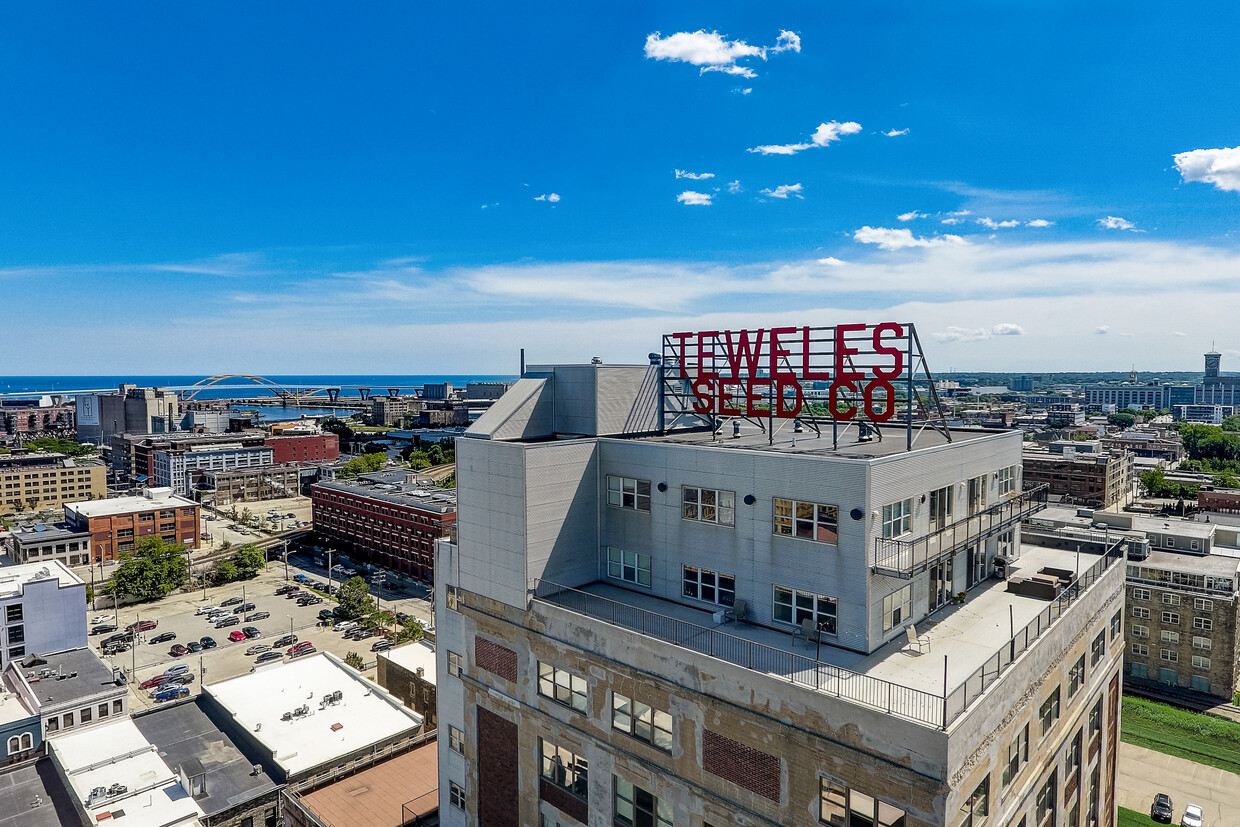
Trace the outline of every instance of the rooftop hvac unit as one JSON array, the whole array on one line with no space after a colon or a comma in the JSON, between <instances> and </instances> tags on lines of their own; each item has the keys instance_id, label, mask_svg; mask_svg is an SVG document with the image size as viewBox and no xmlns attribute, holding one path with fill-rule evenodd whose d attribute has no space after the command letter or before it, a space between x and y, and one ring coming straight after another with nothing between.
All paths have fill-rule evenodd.
<instances>
[{"instance_id":1,"label":"rooftop hvac unit","mask_svg":"<svg viewBox=\"0 0 1240 827\"><path fill-rule=\"evenodd\" d=\"M1148 538L1128 538L1127 556L1129 560L1144 560L1148 558L1150 553L1150 542Z\"/></svg>"}]
</instances>

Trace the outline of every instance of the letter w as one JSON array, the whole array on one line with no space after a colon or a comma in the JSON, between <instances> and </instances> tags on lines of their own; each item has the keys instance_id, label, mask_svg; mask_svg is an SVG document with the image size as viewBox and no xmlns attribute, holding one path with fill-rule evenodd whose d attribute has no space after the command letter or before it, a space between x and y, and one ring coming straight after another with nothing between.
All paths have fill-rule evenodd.
<instances>
[{"instance_id":1,"label":"letter w","mask_svg":"<svg viewBox=\"0 0 1240 827\"><path fill-rule=\"evenodd\" d=\"M746 330L739 331L739 344L733 345L733 331L725 331L727 347L727 357L733 378L739 378L743 375L756 376L761 354L765 329L758 329L751 348L749 337L750 331ZM741 369L742 360L747 363L748 373L742 374Z\"/></svg>"}]
</instances>

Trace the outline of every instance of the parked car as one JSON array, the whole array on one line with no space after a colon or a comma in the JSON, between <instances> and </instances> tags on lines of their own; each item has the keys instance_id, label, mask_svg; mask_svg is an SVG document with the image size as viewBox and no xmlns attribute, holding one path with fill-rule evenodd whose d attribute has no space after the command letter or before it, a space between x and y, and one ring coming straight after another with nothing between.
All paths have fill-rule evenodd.
<instances>
[{"instance_id":1,"label":"parked car","mask_svg":"<svg viewBox=\"0 0 1240 827\"><path fill-rule=\"evenodd\" d=\"M292 577L293 581L300 583L306 583L310 581L310 579L307 575L303 574L297 574Z\"/></svg>"},{"instance_id":2,"label":"parked car","mask_svg":"<svg viewBox=\"0 0 1240 827\"><path fill-rule=\"evenodd\" d=\"M208 649L215 648L217 645L216 641L210 636L203 636L199 641L203 649Z\"/></svg>"},{"instance_id":3,"label":"parked car","mask_svg":"<svg viewBox=\"0 0 1240 827\"><path fill-rule=\"evenodd\" d=\"M176 657L180 657L190 653L187 647L181 644L175 644L169 651L171 656Z\"/></svg>"},{"instance_id":4,"label":"parked car","mask_svg":"<svg viewBox=\"0 0 1240 827\"><path fill-rule=\"evenodd\" d=\"M115 624L107 623L109 624L98 624L92 627L91 632L92 635L116 632L117 628Z\"/></svg>"},{"instance_id":5,"label":"parked car","mask_svg":"<svg viewBox=\"0 0 1240 827\"><path fill-rule=\"evenodd\" d=\"M216 620L214 625L216 629L226 628L226 627L239 625L240 619L235 616L227 616Z\"/></svg>"},{"instance_id":6,"label":"parked car","mask_svg":"<svg viewBox=\"0 0 1240 827\"><path fill-rule=\"evenodd\" d=\"M170 676L161 674L150 678L140 683L139 688L145 690L160 686L165 683L170 679Z\"/></svg>"},{"instance_id":7,"label":"parked car","mask_svg":"<svg viewBox=\"0 0 1240 827\"><path fill-rule=\"evenodd\" d=\"M1181 820L1181 827L1203 827L1203 810L1199 805L1189 804L1186 808Z\"/></svg>"},{"instance_id":8,"label":"parked car","mask_svg":"<svg viewBox=\"0 0 1240 827\"><path fill-rule=\"evenodd\" d=\"M128 632L122 632L120 633L114 634L102 641L100 645L105 646L116 643L124 643L127 645L132 641L132 633Z\"/></svg>"},{"instance_id":9,"label":"parked car","mask_svg":"<svg viewBox=\"0 0 1240 827\"><path fill-rule=\"evenodd\" d=\"M308 595L297 599L297 606L317 605L323 602L323 598L313 595Z\"/></svg>"},{"instance_id":10,"label":"parked car","mask_svg":"<svg viewBox=\"0 0 1240 827\"><path fill-rule=\"evenodd\" d=\"M256 610L256 604L250 602L239 604L233 612L237 614L242 614Z\"/></svg>"},{"instance_id":11,"label":"parked car","mask_svg":"<svg viewBox=\"0 0 1240 827\"><path fill-rule=\"evenodd\" d=\"M345 632L357 628L358 625L355 621L343 620L336 623L333 627L333 631L338 632Z\"/></svg>"},{"instance_id":12,"label":"parked car","mask_svg":"<svg viewBox=\"0 0 1240 827\"><path fill-rule=\"evenodd\" d=\"M101 614L94 617L91 622L93 624L106 624L114 621L114 615L110 614Z\"/></svg>"},{"instance_id":13,"label":"parked car","mask_svg":"<svg viewBox=\"0 0 1240 827\"><path fill-rule=\"evenodd\" d=\"M292 591L285 594L285 599L297 599L307 595L307 593L300 590L295 590L297 591Z\"/></svg>"},{"instance_id":14,"label":"parked car","mask_svg":"<svg viewBox=\"0 0 1240 827\"><path fill-rule=\"evenodd\" d=\"M371 649L372 652L386 651L392 648L394 644L391 640L381 639L372 644Z\"/></svg>"},{"instance_id":15,"label":"parked car","mask_svg":"<svg viewBox=\"0 0 1240 827\"><path fill-rule=\"evenodd\" d=\"M143 632L153 630L157 628L158 622L154 620L141 620L127 626L125 631L134 632Z\"/></svg>"},{"instance_id":16,"label":"parked car","mask_svg":"<svg viewBox=\"0 0 1240 827\"><path fill-rule=\"evenodd\" d=\"M411 619L410 615L404 612L397 612L395 616L398 622L402 625L406 623Z\"/></svg>"},{"instance_id":17,"label":"parked car","mask_svg":"<svg viewBox=\"0 0 1240 827\"><path fill-rule=\"evenodd\" d=\"M204 615L209 614L216 611L218 607L212 606L201 606L196 608L195 613L196 616Z\"/></svg>"},{"instance_id":18,"label":"parked car","mask_svg":"<svg viewBox=\"0 0 1240 827\"><path fill-rule=\"evenodd\" d=\"M176 686L176 687L165 689L154 695L155 702L160 703L175 700L183 697L187 697L190 693L189 688L184 686Z\"/></svg>"},{"instance_id":19,"label":"parked car","mask_svg":"<svg viewBox=\"0 0 1240 827\"><path fill-rule=\"evenodd\" d=\"M236 642L241 641L246 639L246 636L244 632L240 630L235 630L228 635L228 640L232 642Z\"/></svg>"},{"instance_id":20,"label":"parked car","mask_svg":"<svg viewBox=\"0 0 1240 827\"><path fill-rule=\"evenodd\" d=\"M275 595L282 595L299 590L300 586L293 584L283 584L275 590Z\"/></svg>"},{"instance_id":21,"label":"parked car","mask_svg":"<svg viewBox=\"0 0 1240 827\"><path fill-rule=\"evenodd\" d=\"M206 614L206 618L208 622L212 622L220 617L229 615L234 613L231 610L223 608L215 608Z\"/></svg>"},{"instance_id":22,"label":"parked car","mask_svg":"<svg viewBox=\"0 0 1240 827\"><path fill-rule=\"evenodd\" d=\"M287 651L288 654L292 654L295 652L308 648L313 648L313 644L309 641L302 641L291 647Z\"/></svg>"},{"instance_id":23,"label":"parked car","mask_svg":"<svg viewBox=\"0 0 1240 827\"><path fill-rule=\"evenodd\" d=\"M289 634L278 638L271 644L273 648L278 648L292 645L298 643L298 637L294 634Z\"/></svg>"},{"instance_id":24,"label":"parked car","mask_svg":"<svg viewBox=\"0 0 1240 827\"><path fill-rule=\"evenodd\" d=\"M258 644L249 647L245 652L246 656L255 655L265 652L270 651L271 646L266 644Z\"/></svg>"},{"instance_id":25,"label":"parked car","mask_svg":"<svg viewBox=\"0 0 1240 827\"><path fill-rule=\"evenodd\" d=\"M323 609L318 612L318 618L321 620L329 620L335 617L335 612L331 609Z\"/></svg>"},{"instance_id":26,"label":"parked car","mask_svg":"<svg viewBox=\"0 0 1240 827\"><path fill-rule=\"evenodd\" d=\"M247 622L254 622L270 618L270 613L265 611L261 611L259 612L254 612L245 616L244 620Z\"/></svg>"},{"instance_id":27,"label":"parked car","mask_svg":"<svg viewBox=\"0 0 1240 827\"><path fill-rule=\"evenodd\" d=\"M274 651L268 651L259 655L256 659L256 663L261 664L281 659L285 656L283 653Z\"/></svg>"},{"instance_id":28,"label":"parked car","mask_svg":"<svg viewBox=\"0 0 1240 827\"><path fill-rule=\"evenodd\" d=\"M220 606L223 607L234 606L243 603L243 597L235 596L220 602Z\"/></svg>"},{"instance_id":29,"label":"parked car","mask_svg":"<svg viewBox=\"0 0 1240 827\"><path fill-rule=\"evenodd\" d=\"M257 627L251 626L245 626L241 630L247 638L255 639L261 637L261 632Z\"/></svg>"},{"instance_id":30,"label":"parked car","mask_svg":"<svg viewBox=\"0 0 1240 827\"><path fill-rule=\"evenodd\" d=\"M170 676L166 685L171 685L176 684L183 685L192 684L195 680L195 675L191 672L186 672L171 676Z\"/></svg>"},{"instance_id":31,"label":"parked car","mask_svg":"<svg viewBox=\"0 0 1240 827\"><path fill-rule=\"evenodd\" d=\"M176 664L164 670L164 675L173 675L185 673L190 671L189 665L183 663L181 664Z\"/></svg>"},{"instance_id":32,"label":"parked car","mask_svg":"<svg viewBox=\"0 0 1240 827\"><path fill-rule=\"evenodd\" d=\"M104 655L109 656L121 653L127 651L131 648L131 644L127 641L119 641L104 645L101 647Z\"/></svg>"},{"instance_id":33,"label":"parked car","mask_svg":"<svg viewBox=\"0 0 1240 827\"><path fill-rule=\"evenodd\" d=\"M177 636L175 632L165 632L151 638L148 642L151 644L157 644L175 640Z\"/></svg>"},{"instance_id":34,"label":"parked car","mask_svg":"<svg viewBox=\"0 0 1240 827\"><path fill-rule=\"evenodd\" d=\"M1162 793L1158 793L1155 797L1151 808L1150 815L1153 820L1169 824L1173 821L1174 813L1173 802L1169 795Z\"/></svg>"},{"instance_id":35,"label":"parked car","mask_svg":"<svg viewBox=\"0 0 1240 827\"><path fill-rule=\"evenodd\" d=\"M298 650L290 655L291 658L296 658L316 653L318 651L312 646L307 648Z\"/></svg>"},{"instance_id":36,"label":"parked car","mask_svg":"<svg viewBox=\"0 0 1240 827\"><path fill-rule=\"evenodd\" d=\"M204 648L200 642L196 641L191 641L186 644L189 653L193 654L200 653Z\"/></svg>"}]
</instances>

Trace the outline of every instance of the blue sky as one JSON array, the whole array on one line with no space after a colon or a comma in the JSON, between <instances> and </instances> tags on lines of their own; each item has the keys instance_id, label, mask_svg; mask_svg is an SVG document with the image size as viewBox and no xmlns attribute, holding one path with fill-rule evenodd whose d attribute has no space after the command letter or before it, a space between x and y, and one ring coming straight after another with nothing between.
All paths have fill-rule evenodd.
<instances>
[{"instance_id":1,"label":"blue sky","mask_svg":"<svg viewBox=\"0 0 1240 827\"><path fill-rule=\"evenodd\" d=\"M640 361L666 331L893 320L916 323L934 370L1195 369L1212 344L1225 353L1224 369L1240 370L1235 318L1240 305L1240 64L1233 56L1238 13L1233 4L1004 3L644 3L414 4L388 3L235 6L10 4L0 16L0 280L10 341L37 336L0 373L515 373L520 346L532 361Z\"/></svg>"}]
</instances>

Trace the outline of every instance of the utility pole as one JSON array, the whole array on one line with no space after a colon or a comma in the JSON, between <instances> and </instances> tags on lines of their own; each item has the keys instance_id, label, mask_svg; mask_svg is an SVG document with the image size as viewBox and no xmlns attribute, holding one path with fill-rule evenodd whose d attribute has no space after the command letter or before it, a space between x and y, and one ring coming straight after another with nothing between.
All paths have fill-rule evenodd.
<instances>
[{"instance_id":1,"label":"utility pole","mask_svg":"<svg viewBox=\"0 0 1240 827\"><path fill-rule=\"evenodd\" d=\"M283 540L283 554L285 569L285 578L287 583L290 580L289 575L288 556L289 552L288 545L288 540Z\"/></svg>"}]
</instances>

